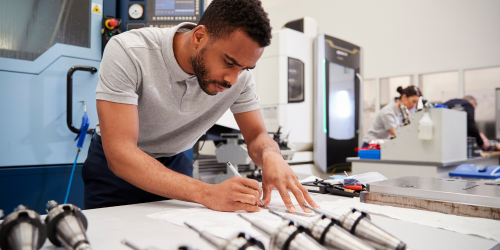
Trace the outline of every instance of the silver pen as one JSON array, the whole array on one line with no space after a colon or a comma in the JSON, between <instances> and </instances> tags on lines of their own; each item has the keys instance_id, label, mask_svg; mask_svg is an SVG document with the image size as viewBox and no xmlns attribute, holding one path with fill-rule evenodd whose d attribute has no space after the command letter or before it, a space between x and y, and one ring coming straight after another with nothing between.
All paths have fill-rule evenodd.
<instances>
[{"instance_id":1,"label":"silver pen","mask_svg":"<svg viewBox=\"0 0 500 250\"><path fill-rule=\"evenodd\" d=\"M125 239L124 239L120 242L123 244L135 250L142 250L139 247Z\"/></svg>"},{"instance_id":2,"label":"silver pen","mask_svg":"<svg viewBox=\"0 0 500 250\"><path fill-rule=\"evenodd\" d=\"M232 171L236 176L241 177L241 176L237 170L235 168L230 162L227 162L227 165ZM267 206L263 203L262 199L259 199L261 205L265 208L267 208Z\"/></svg>"}]
</instances>

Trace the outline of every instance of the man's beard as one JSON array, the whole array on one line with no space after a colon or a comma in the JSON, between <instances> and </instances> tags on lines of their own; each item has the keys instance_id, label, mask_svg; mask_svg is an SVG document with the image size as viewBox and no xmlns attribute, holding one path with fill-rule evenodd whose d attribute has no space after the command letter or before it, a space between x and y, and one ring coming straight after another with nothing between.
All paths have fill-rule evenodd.
<instances>
[{"instance_id":1,"label":"man's beard","mask_svg":"<svg viewBox=\"0 0 500 250\"><path fill-rule=\"evenodd\" d=\"M224 81L219 81L211 79L208 79L208 71L207 71L203 56L207 48L208 47L203 47L200 52L193 57L192 55L191 60L191 61L194 72L198 80L199 85L202 90L207 94L212 96L217 94L218 92L217 91L213 92L210 92L209 88L210 84L214 84L222 88L230 88L231 86L228 82Z\"/></svg>"}]
</instances>

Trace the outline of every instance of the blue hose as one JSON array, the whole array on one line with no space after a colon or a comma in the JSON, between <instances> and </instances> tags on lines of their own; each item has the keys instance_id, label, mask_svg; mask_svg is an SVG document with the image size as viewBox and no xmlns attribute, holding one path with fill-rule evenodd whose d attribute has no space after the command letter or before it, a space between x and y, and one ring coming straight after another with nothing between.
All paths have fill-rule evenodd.
<instances>
[{"instance_id":1,"label":"blue hose","mask_svg":"<svg viewBox=\"0 0 500 250\"><path fill-rule=\"evenodd\" d=\"M78 149L76 157L73 165L71 174L69 182L67 189L67 191L64 202L63 204L67 204L67 202L71 186L74 173L76 166L77 161L80 151L80 149Z\"/></svg>"},{"instance_id":2,"label":"blue hose","mask_svg":"<svg viewBox=\"0 0 500 250\"><path fill-rule=\"evenodd\" d=\"M66 198L65 196L64 204L66 204L68 199L71 186L74 173L76 166L77 160L85 139L89 125L89 121L85 104L83 101L84 107L84 115L82 118L82 124L80 130L80 132L75 139L76 141L78 138L77 147L78 149L74 164L73 163L72 171L70 177L69 183L67 189Z\"/></svg>"}]
</instances>

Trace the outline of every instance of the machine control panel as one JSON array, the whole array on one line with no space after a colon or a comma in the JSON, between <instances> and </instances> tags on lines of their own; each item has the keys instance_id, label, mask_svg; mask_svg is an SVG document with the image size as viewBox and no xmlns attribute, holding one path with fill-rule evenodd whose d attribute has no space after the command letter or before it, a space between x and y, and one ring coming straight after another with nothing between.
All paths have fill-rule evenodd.
<instances>
[{"instance_id":1,"label":"machine control panel","mask_svg":"<svg viewBox=\"0 0 500 250\"><path fill-rule=\"evenodd\" d=\"M175 26L183 22L187 22L198 23L203 13L204 7L204 0L120 0L120 14L117 16L123 20L122 31L125 31L147 27L167 28Z\"/></svg>"},{"instance_id":2,"label":"machine control panel","mask_svg":"<svg viewBox=\"0 0 500 250\"><path fill-rule=\"evenodd\" d=\"M176 26L178 24L184 22L191 22L196 23L200 20L202 12L203 6L203 0L147 0L146 21L146 27L157 27L164 28Z\"/></svg>"}]
</instances>

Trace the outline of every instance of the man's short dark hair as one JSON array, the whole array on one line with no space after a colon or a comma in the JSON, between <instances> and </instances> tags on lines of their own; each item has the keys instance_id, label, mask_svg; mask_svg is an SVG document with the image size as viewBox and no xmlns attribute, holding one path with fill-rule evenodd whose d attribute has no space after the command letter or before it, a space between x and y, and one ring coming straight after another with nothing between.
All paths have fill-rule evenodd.
<instances>
[{"instance_id":1,"label":"man's short dark hair","mask_svg":"<svg viewBox=\"0 0 500 250\"><path fill-rule=\"evenodd\" d=\"M270 44L272 36L270 22L268 15L263 8L260 0L213 0L205 11L198 25L203 25L205 26L210 37L215 40L226 37L236 30L242 30L254 41L259 44L260 47L265 47Z\"/></svg>"}]
</instances>

